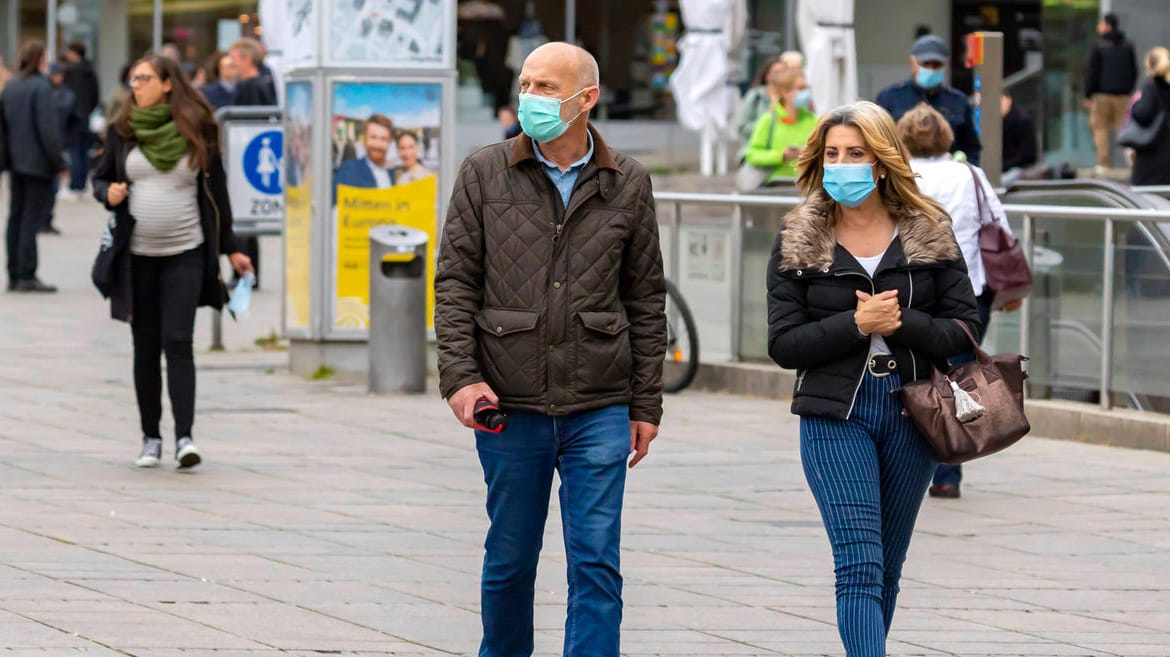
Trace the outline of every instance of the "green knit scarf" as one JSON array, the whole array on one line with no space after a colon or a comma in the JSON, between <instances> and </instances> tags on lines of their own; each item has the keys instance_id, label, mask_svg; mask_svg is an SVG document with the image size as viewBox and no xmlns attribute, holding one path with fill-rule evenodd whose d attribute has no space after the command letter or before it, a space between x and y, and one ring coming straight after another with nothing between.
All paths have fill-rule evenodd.
<instances>
[{"instance_id":1,"label":"green knit scarf","mask_svg":"<svg viewBox=\"0 0 1170 657\"><path fill-rule=\"evenodd\" d=\"M140 150L153 167L161 172L167 172L173 169L190 149L190 144L179 132L172 118L171 109L167 103L145 107L136 107L131 110L129 124L133 131Z\"/></svg>"}]
</instances>

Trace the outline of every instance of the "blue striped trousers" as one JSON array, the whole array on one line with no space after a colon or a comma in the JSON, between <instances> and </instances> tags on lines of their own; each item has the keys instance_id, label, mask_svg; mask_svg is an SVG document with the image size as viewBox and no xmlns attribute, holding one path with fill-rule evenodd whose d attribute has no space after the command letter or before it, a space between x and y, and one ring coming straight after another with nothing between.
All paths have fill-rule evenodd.
<instances>
[{"instance_id":1,"label":"blue striped trousers","mask_svg":"<svg viewBox=\"0 0 1170 657\"><path fill-rule=\"evenodd\" d=\"M893 392L901 385L897 371L883 378L865 373L849 421L812 416L800 419L801 456L804 472L823 519L833 551L835 567L838 629L848 657L885 657L885 642L894 612L901 573L914 525L935 465L924 439L908 417L901 416L901 402Z\"/></svg>"}]
</instances>

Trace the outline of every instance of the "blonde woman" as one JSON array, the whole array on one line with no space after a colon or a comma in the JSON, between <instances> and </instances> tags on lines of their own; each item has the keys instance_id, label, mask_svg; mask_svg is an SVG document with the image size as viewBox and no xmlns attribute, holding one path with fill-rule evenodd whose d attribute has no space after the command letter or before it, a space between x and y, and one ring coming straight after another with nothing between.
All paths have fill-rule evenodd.
<instances>
[{"instance_id":1,"label":"blonde woman","mask_svg":"<svg viewBox=\"0 0 1170 657\"><path fill-rule=\"evenodd\" d=\"M1163 47L1154 47L1145 58L1147 78L1142 84L1138 99L1131 109L1131 120L1143 127L1151 126L1160 112L1163 116L1163 123L1156 139L1150 147L1135 151L1132 173L1132 185L1170 185L1170 124L1170 118L1165 115L1170 112L1170 51Z\"/></svg>"},{"instance_id":2,"label":"blonde woman","mask_svg":"<svg viewBox=\"0 0 1170 657\"><path fill-rule=\"evenodd\" d=\"M903 384L930 376L931 365L972 349L957 319L979 336L981 328L966 267L943 207L920 192L890 115L873 103L863 102L834 109L820 119L798 162L798 185L807 199L788 214L773 247L767 277L770 356L782 367L798 371L791 410L800 417L800 446L803 469L827 530L835 562L838 629L848 657L882 657L894 611L901 573L916 518L935 465L925 441L892 393Z\"/></svg>"}]
</instances>

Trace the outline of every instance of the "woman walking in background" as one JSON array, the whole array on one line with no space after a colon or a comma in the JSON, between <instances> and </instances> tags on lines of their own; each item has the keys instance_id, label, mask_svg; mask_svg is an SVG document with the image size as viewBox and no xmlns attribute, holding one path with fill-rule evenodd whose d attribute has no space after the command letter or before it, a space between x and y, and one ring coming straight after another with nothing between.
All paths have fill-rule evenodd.
<instances>
[{"instance_id":1,"label":"woman walking in background","mask_svg":"<svg viewBox=\"0 0 1170 657\"><path fill-rule=\"evenodd\" d=\"M897 123L899 137L911 155L910 166L918 176L918 187L925 194L939 202L951 217L953 230L964 257L972 287L976 294L979 320L983 326L985 335L990 320L994 293L986 287L987 280L979 244L980 229L983 223L996 222L1011 234L1006 214L995 191L982 169L969 164L953 161L949 152L954 140L953 130L942 114L928 105L922 104L906 113ZM959 498L963 470L960 465L938 464L929 493L932 497ZM1018 302L1004 310L1018 309ZM978 195L976 185L983 191Z\"/></svg>"},{"instance_id":2,"label":"woman walking in background","mask_svg":"<svg viewBox=\"0 0 1170 657\"><path fill-rule=\"evenodd\" d=\"M165 353L167 361L167 385L175 421L176 459L180 468L191 468L202 461L192 437L196 377L192 347L196 306L222 307L228 296L220 276L220 253L228 254L234 269L242 275L252 270L251 262L237 247L218 141L219 135L210 108L172 60L152 54L133 66L130 78L132 94L122 105L108 135L103 153L94 173L94 196L117 215L118 226L131 229L127 249L118 255L111 300L113 318L130 322L134 346L134 379L143 436L137 467L156 467L161 460L162 444L160 429L162 384L160 354Z\"/></svg>"},{"instance_id":3,"label":"woman walking in background","mask_svg":"<svg viewBox=\"0 0 1170 657\"><path fill-rule=\"evenodd\" d=\"M1170 115L1170 61L1170 51L1163 47L1155 47L1146 55L1145 62L1147 78L1141 85L1139 97L1131 109L1131 120L1143 127L1151 126L1160 112L1163 117L1163 123L1153 143L1148 147L1135 151L1132 173L1132 185L1170 185Z\"/></svg>"},{"instance_id":4,"label":"woman walking in background","mask_svg":"<svg viewBox=\"0 0 1170 657\"><path fill-rule=\"evenodd\" d=\"M981 330L964 261L943 208L920 192L889 113L873 103L862 102L832 110L822 118L800 157L798 186L807 199L788 214L777 237L767 271L769 355L783 368L798 370L791 411L800 416L800 453L805 475L826 527L835 562L837 623L847 657L882 657L895 609L903 563L934 464L929 447L893 392L905 383L930 377L932 364L972 349L960 321L977 334Z\"/></svg>"},{"instance_id":5,"label":"woman walking in background","mask_svg":"<svg viewBox=\"0 0 1170 657\"><path fill-rule=\"evenodd\" d=\"M760 117L747 147L744 160L746 164L768 172L765 183L778 178L795 178L796 174L794 166L806 141L816 126L816 116L808 109L811 96L803 73L798 69L786 68L777 75L773 85L778 99L772 109Z\"/></svg>"}]
</instances>

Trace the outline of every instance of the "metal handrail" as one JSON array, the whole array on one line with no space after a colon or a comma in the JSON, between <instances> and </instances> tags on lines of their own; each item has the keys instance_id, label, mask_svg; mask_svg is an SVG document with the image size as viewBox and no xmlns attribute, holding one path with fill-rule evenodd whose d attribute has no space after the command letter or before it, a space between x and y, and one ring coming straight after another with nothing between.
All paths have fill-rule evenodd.
<instances>
[{"instance_id":1,"label":"metal handrail","mask_svg":"<svg viewBox=\"0 0 1170 657\"><path fill-rule=\"evenodd\" d=\"M1138 223L1144 221L1170 222L1170 209L1103 208L1030 204L1004 204L1003 208L1008 215L1021 217L1023 224L1021 242L1030 267L1032 263L1036 219L1057 219L1071 221L1104 221L1101 320L1100 405L1105 411L1112 408L1111 396L1113 361L1113 324L1115 316L1114 290L1116 229L1117 223ZM742 209L746 207L795 207L804 199L794 196L785 196L672 192L654 192L656 202L670 204L674 210L669 224L672 228L671 273L672 280L680 281L678 268L680 213L682 204L707 205L729 205L733 207L731 223L731 252L738 262L741 258ZM733 360L739 360L742 294L742 271L734 271L731 280L731 316L736 320L731 332L731 350ZM1029 354L1029 322L1030 300L1025 298L1021 309L1020 353ZM1134 191L1160 194L1162 188L1138 188ZM1170 192L1169 185L1164 190Z\"/></svg>"}]
</instances>

